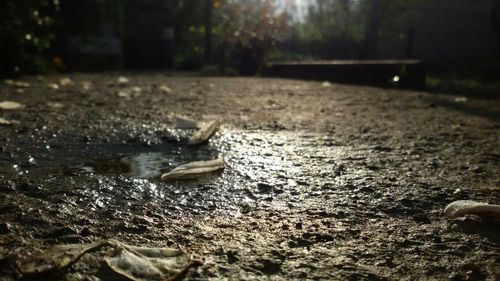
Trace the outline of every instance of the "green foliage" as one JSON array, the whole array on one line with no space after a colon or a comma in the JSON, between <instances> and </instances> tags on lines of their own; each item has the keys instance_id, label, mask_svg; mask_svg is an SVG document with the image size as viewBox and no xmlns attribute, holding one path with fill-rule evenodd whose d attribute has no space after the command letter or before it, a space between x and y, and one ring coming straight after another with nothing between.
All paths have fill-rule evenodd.
<instances>
[{"instance_id":1,"label":"green foliage","mask_svg":"<svg viewBox=\"0 0 500 281\"><path fill-rule=\"evenodd\" d=\"M204 1L194 0L172 0L173 15L173 19L176 41L176 47L174 59L174 64L177 69L190 70L199 68L203 63L203 42L204 32L203 17Z\"/></svg>"},{"instance_id":2,"label":"green foliage","mask_svg":"<svg viewBox=\"0 0 500 281\"><path fill-rule=\"evenodd\" d=\"M303 53L306 57L327 59L336 58L351 58L357 56L363 36L364 26L362 10L360 9L360 5L357 1L343 0L324 0L317 1L315 5L310 6L307 16L304 21L295 23L288 39L292 53Z\"/></svg>"},{"instance_id":3,"label":"green foliage","mask_svg":"<svg viewBox=\"0 0 500 281\"><path fill-rule=\"evenodd\" d=\"M9 74L24 72L42 72L46 70L48 65L47 58L45 52L49 48L54 37L53 30L54 22L54 18L50 16L54 13L55 6L54 2L48 1L20 1L3 1L0 5L0 43L0 54L1 58L0 73Z\"/></svg>"},{"instance_id":4,"label":"green foliage","mask_svg":"<svg viewBox=\"0 0 500 281\"><path fill-rule=\"evenodd\" d=\"M285 12L278 12L274 0L241 0L237 1L223 0L213 0L212 21L212 58L226 67L239 69L242 74L254 74L259 67L280 41L284 39L286 29L290 19ZM175 63L178 69L189 68L199 68L203 63L204 13L204 1L186 0L174 0L174 19L177 49L176 47Z\"/></svg>"},{"instance_id":5,"label":"green foliage","mask_svg":"<svg viewBox=\"0 0 500 281\"><path fill-rule=\"evenodd\" d=\"M204 26L195 25L191 25L188 29L183 32L179 39L178 44L183 48L178 48L175 54L174 60L174 64L177 69L183 70L187 70L198 69L203 63L203 41L205 30Z\"/></svg>"},{"instance_id":6,"label":"green foliage","mask_svg":"<svg viewBox=\"0 0 500 281\"><path fill-rule=\"evenodd\" d=\"M420 12L419 7L425 2L430 0L409 0L405 1L391 0L381 1L381 18L383 19L381 27L379 31L379 35L383 40L387 40L393 44L398 45L404 45L407 38L407 31L413 28L415 23L418 19L419 13Z\"/></svg>"},{"instance_id":7,"label":"green foliage","mask_svg":"<svg viewBox=\"0 0 500 281\"><path fill-rule=\"evenodd\" d=\"M285 11L279 12L274 1L268 0L258 0L250 1L238 1L228 2L220 9L217 22L221 23L217 27L217 34L219 42L218 48L223 48L223 59L227 62L232 62L232 65L237 67L241 74L253 74L260 68L266 57L276 50L277 44L284 40L289 23L291 18Z\"/></svg>"},{"instance_id":8,"label":"green foliage","mask_svg":"<svg viewBox=\"0 0 500 281\"><path fill-rule=\"evenodd\" d=\"M275 5L269 0L263 1L255 1L250 3L246 2L229 4L224 7L221 11L223 35L223 38L228 44L237 48L257 48L268 49L276 45L276 43L283 39L283 32L286 25L287 16L286 13L277 13Z\"/></svg>"},{"instance_id":9,"label":"green foliage","mask_svg":"<svg viewBox=\"0 0 500 281\"><path fill-rule=\"evenodd\" d=\"M320 0L309 6L309 10L304 21L295 23L288 39L289 45L287 52L303 54L304 57L324 59L353 59L361 57L364 47L377 48L371 44L376 44L378 38L391 42L393 45L404 46L407 39L407 32L418 15L420 5L427 0L410 0L406 1L394 0ZM366 41L370 39L375 40L374 42Z\"/></svg>"}]
</instances>

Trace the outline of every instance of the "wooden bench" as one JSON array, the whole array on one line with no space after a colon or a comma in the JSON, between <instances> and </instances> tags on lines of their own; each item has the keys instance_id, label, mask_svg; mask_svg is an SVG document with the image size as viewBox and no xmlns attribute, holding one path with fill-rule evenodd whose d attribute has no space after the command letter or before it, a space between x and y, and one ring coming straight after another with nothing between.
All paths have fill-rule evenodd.
<instances>
[{"instance_id":1,"label":"wooden bench","mask_svg":"<svg viewBox=\"0 0 500 281\"><path fill-rule=\"evenodd\" d=\"M383 87L394 87L406 89L413 89L420 90L425 88L425 79L426 73L425 66L420 60L332 60L328 61L296 61L270 62L264 70L264 74L268 76L310 80L329 81L339 83L362 85L369 85Z\"/></svg>"}]
</instances>

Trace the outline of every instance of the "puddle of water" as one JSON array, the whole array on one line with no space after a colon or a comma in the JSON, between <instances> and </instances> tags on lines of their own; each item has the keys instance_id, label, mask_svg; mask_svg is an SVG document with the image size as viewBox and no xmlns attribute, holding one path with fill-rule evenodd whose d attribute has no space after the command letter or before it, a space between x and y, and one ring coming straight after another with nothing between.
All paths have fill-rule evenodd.
<instances>
[{"instance_id":1,"label":"puddle of water","mask_svg":"<svg viewBox=\"0 0 500 281\"><path fill-rule=\"evenodd\" d=\"M128 166L130 170L129 173L133 177L145 179L157 177L166 171L171 165L169 159L165 158L163 154L156 152L151 153L141 153L136 155L123 157L120 161Z\"/></svg>"},{"instance_id":2,"label":"puddle of water","mask_svg":"<svg viewBox=\"0 0 500 281\"><path fill-rule=\"evenodd\" d=\"M204 160L210 160L216 158L219 154L218 150L211 146L198 147L180 146L170 144L166 144L159 147L155 147L145 151L138 151L130 154L130 150L135 148L133 147L123 147L120 152L115 152L115 155L106 157L99 158L96 160L82 164L75 165L79 172L86 173L93 173L105 175L124 175L139 179L148 179L159 178L162 174L171 170L177 166L190 162ZM139 148L135 147L136 150Z\"/></svg>"},{"instance_id":3,"label":"puddle of water","mask_svg":"<svg viewBox=\"0 0 500 281\"><path fill-rule=\"evenodd\" d=\"M169 208L198 212L222 210L236 214L243 210L254 207L265 208L269 207L282 208L286 207L287 202L294 198L296 202L305 202L299 194L311 192L324 181L333 179L331 159L338 160L348 154L349 148L341 146L327 146L321 136L314 135L306 139L299 134L282 131L278 132L254 131L224 131L205 145L193 147L177 143L161 143L154 145L145 145L141 143L117 144L74 145L59 149L53 148L49 159L37 158L38 165L31 167L30 174L52 175L70 170L68 181L73 181L73 174L91 174L78 191L82 202L86 202L95 208L106 206L123 207L137 200L158 201ZM225 157L226 169L220 174L194 181L167 183L159 182L160 175L180 165L195 161L214 159L218 157ZM54 190L58 188L66 185L54 184ZM61 177L54 181L59 182ZM0 165L5 166L8 162Z\"/></svg>"}]
</instances>

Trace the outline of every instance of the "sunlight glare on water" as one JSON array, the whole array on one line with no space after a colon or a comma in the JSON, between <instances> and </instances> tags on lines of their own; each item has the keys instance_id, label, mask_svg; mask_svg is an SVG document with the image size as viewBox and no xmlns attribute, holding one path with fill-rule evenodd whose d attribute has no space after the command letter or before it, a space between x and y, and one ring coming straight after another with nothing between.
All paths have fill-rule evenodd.
<instances>
[{"instance_id":1,"label":"sunlight glare on water","mask_svg":"<svg viewBox=\"0 0 500 281\"><path fill-rule=\"evenodd\" d=\"M312 133L299 135L288 131L239 131L223 129L205 145L197 146L165 143L146 149L133 146L121 146L117 150L118 157L105 158L97 161L87 162L93 169L92 173L81 172L99 180L94 194L90 194L91 198L100 197L99 205L92 200L88 201L95 209L113 205L122 206L138 200L161 202L170 208L178 211L201 212L211 212L219 210L237 216L254 207L282 210L290 207L287 201L302 202L308 198L305 194L319 194L325 179L334 182L342 179L335 179L336 175L329 170L324 170L325 164L332 165L350 152L349 148L339 145L327 145L333 142L332 137ZM194 180L171 182L160 182L160 176L180 165L195 161L215 159L220 157L224 158L226 166L223 172L204 175ZM305 180L307 173L321 174L321 177Z\"/></svg>"},{"instance_id":2,"label":"sunlight glare on water","mask_svg":"<svg viewBox=\"0 0 500 281\"><path fill-rule=\"evenodd\" d=\"M161 175L163 170L170 165L169 161L164 157L162 153L156 152L149 153L141 153L136 155L123 157L121 160L121 162L127 165L130 169L130 174L134 177L146 179L149 178L153 178Z\"/></svg>"}]
</instances>

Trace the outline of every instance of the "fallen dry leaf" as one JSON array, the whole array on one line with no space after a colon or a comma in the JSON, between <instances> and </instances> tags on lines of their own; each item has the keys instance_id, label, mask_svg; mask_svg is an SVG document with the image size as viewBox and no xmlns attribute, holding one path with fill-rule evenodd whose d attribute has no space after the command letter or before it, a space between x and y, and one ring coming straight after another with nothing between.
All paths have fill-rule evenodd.
<instances>
[{"instance_id":1,"label":"fallen dry leaf","mask_svg":"<svg viewBox=\"0 0 500 281\"><path fill-rule=\"evenodd\" d=\"M68 77L64 77L66 78L62 78L59 80L59 84L62 86L67 86L74 85L74 82Z\"/></svg>"},{"instance_id":2,"label":"fallen dry leaf","mask_svg":"<svg viewBox=\"0 0 500 281\"><path fill-rule=\"evenodd\" d=\"M129 79L127 77L121 76L117 79L118 84L120 85L124 85L129 83Z\"/></svg>"},{"instance_id":3,"label":"fallen dry leaf","mask_svg":"<svg viewBox=\"0 0 500 281\"><path fill-rule=\"evenodd\" d=\"M326 88L330 88L332 85L330 82L326 81L322 83L322 87Z\"/></svg>"},{"instance_id":4,"label":"fallen dry leaf","mask_svg":"<svg viewBox=\"0 0 500 281\"><path fill-rule=\"evenodd\" d=\"M495 205L479 202L468 200L459 200L453 202L449 204L445 207L444 212L446 218L452 220L459 217L467 215L474 215L486 218L491 218L495 219L500 220L500 205Z\"/></svg>"},{"instance_id":5,"label":"fallen dry leaf","mask_svg":"<svg viewBox=\"0 0 500 281\"><path fill-rule=\"evenodd\" d=\"M38 255L35 255L23 261L18 261L17 266L20 272L24 275L30 275L47 273L53 271L59 270L68 266L78 260L81 256L87 252L102 246L105 241L100 241L92 244L78 244L56 245L43 252Z\"/></svg>"},{"instance_id":6,"label":"fallen dry leaf","mask_svg":"<svg viewBox=\"0 0 500 281\"><path fill-rule=\"evenodd\" d=\"M177 167L171 171L162 175L161 178L162 181L169 181L191 179L199 178L199 177L205 174L210 173L221 170L225 169L225 163L223 158L218 158L218 159L206 161L199 161L191 162L187 164L183 165Z\"/></svg>"},{"instance_id":7,"label":"fallen dry leaf","mask_svg":"<svg viewBox=\"0 0 500 281\"><path fill-rule=\"evenodd\" d=\"M92 83L88 81L85 81L81 82L81 83L83 90L87 91L88 90L92 87Z\"/></svg>"},{"instance_id":8,"label":"fallen dry leaf","mask_svg":"<svg viewBox=\"0 0 500 281\"><path fill-rule=\"evenodd\" d=\"M22 81L18 81L9 79L5 80L4 79L5 84L19 88L26 88L30 87L30 83Z\"/></svg>"},{"instance_id":9,"label":"fallen dry leaf","mask_svg":"<svg viewBox=\"0 0 500 281\"><path fill-rule=\"evenodd\" d=\"M57 90L59 89L59 85L55 83L49 83L45 86L48 86L46 87L53 90Z\"/></svg>"},{"instance_id":10,"label":"fallen dry leaf","mask_svg":"<svg viewBox=\"0 0 500 281\"><path fill-rule=\"evenodd\" d=\"M133 281L152 280L173 280L188 268L191 264L191 257L184 252L180 250L168 248L150 248L130 246L115 240L110 240L111 243L115 243L119 250L118 256L104 259L108 266L115 272Z\"/></svg>"},{"instance_id":11,"label":"fallen dry leaf","mask_svg":"<svg viewBox=\"0 0 500 281\"><path fill-rule=\"evenodd\" d=\"M3 118L0 117L0 125L12 125L12 122Z\"/></svg>"},{"instance_id":12,"label":"fallen dry leaf","mask_svg":"<svg viewBox=\"0 0 500 281\"><path fill-rule=\"evenodd\" d=\"M4 102L0 102L0 109L7 110L12 110L19 109L24 107L25 106L21 104L16 102L10 101L2 101Z\"/></svg>"},{"instance_id":13,"label":"fallen dry leaf","mask_svg":"<svg viewBox=\"0 0 500 281\"><path fill-rule=\"evenodd\" d=\"M129 92L121 91L117 93L118 97L124 98L127 99L131 99L131 95L132 96Z\"/></svg>"},{"instance_id":14,"label":"fallen dry leaf","mask_svg":"<svg viewBox=\"0 0 500 281\"><path fill-rule=\"evenodd\" d=\"M172 90L169 86L165 85L161 85L159 88L162 92L167 93L171 93L172 91Z\"/></svg>"},{"instance_id":15,"label":"fallen dry leaf","mask_svg":"<svg viewBox=\"0 0 500 281\"><path fill-rule=\"evenodd\" d=\"M462 96L458 97L456 97L454 98L454 102L459 103L463 103L467 102L467 98Z\"/></svg>"},{"instance_id":16,"label":"fallen dry leaf","mask_svg":"<svg viewBox=\"0 0 500 281\"><path fill-rule=\"evenodd\" d=\"M47 105L52 108L61 108L65 107L65 105L61 103L55 102L48 102Z\"/></svg>"},{"instance_id":17,"label":"fallen dry leaf","mask_svg":"<svg viewBox=\"0 0 500 281\"><path fill-rule=\"evenodd\" d=\"M192 145L201 144L207 142L210 138L212 136L216 133L219 127L220 123L217 119L213 121L209 122L204 125L189 138L188 144Z\"/></svg>"},{"instance_id":18,"label":"fallen dry leaf","mask_svg":"<svg viewBox=\"0 0 500 281\"><path fill-rule=\"evenodd\" d=\"M175 127L179 129L197 129L198 127L198 123L195 121L186 117L182 116L176 116L175 121Z\"/></svg>"}]
</instances>

